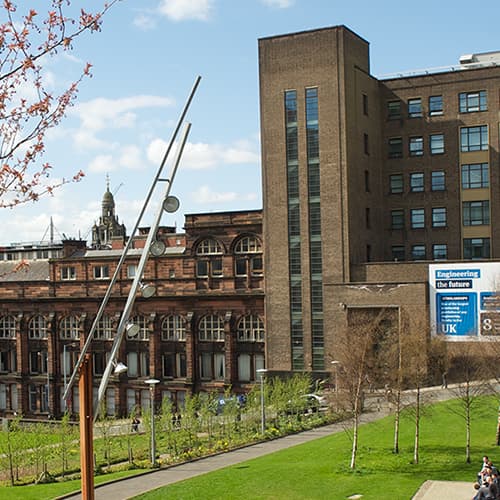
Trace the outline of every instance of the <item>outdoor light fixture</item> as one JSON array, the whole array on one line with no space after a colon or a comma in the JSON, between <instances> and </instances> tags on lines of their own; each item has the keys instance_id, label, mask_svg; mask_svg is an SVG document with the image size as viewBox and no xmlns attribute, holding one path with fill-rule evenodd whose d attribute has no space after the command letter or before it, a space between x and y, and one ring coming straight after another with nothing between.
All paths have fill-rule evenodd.
<instances>
[{"instance_id":1,"label":"outdoor light fixture","mask_svg":"<svg viewBox=\"0 0 500 500\"><path fill-rule=\"evenodd\" d=\"M150 400L151 422L151 463L154 468L156 465L156 450L155 427L155 422L154 399L154 389L156 384L160 383L160 380L156 379L148 379L144 382L149 386L150 392Z\"/></svg>"},{"instance_id":2,"label":"outdoor light fixture","mask_svg":"<svg viewBox=\"0 0 500 500\"><path fill-rule=\"evenodd\" d=\"M164 242L160 240L154 240L151 244L150 249L150 253L154 256L159 256L163 255L166 249L166 246Z\"/></svg>"},{"instance_id":3,"label":"outdoor light fixture","mask_svg":"<svg viewBox=\"0 0 500 500\"><path fill-rule=\"evenodd\" d=\"M149 298L153 296L156 292L156 288L154 285L141 283L140 286L140 291L143 297L145 298Z\"/></svg>"},{"instance_id":4,"label":"outdoor light fixture","mask_svg":"<svg viewBox=\"0 0 500 500\"><path fill-rule=\"evenodd\" d=\"M261 432L263 436L265 434L266 420L265 407L264 382L264 378L268 370L264 368L256 369L256 373L260 375L260 389L261 411Z\"/></svg>"},{"instance_id":5,"label":"outdoor light fixture","mask_svg":"<svg viewBox=\"0 0 500 500\"><path fill-rule=\"evenodd\" d=\"M179 199L174 196L167 196L164 201L163 204L163 208L166 212L171 213L175 212L179 209L180 203Z\"/></svg>"},{"instance_id":6,"label":"outdoor light fixture","mask_svg":"<svg viewBox=\"0 0 500 500\"><path fill-rule=\"evenodd\" d=\"M113 363L114 367L114 374L119 375L127 371L128 369L128 368L124 363L120 362L115 362Z\"/></svg>"},{"instance_id":7,"label":"outdoor light fixture","mask_svg":"<svg viewBox=\"0 0 500 500\"><path fill-rule=\"evenodd\" d=\"M126 333L128 338L132 338L137 336L138 335L140 330L140 326L130 322L126 327Z\"/></svg>"}]
</instances>

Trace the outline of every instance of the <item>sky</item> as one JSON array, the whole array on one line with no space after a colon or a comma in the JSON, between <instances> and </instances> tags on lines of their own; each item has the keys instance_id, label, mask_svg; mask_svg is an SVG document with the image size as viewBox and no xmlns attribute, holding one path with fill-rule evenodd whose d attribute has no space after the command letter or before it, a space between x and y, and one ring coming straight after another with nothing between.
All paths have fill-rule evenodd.
<instances>
[{"instance_id":1,"label":"sky","mask_svg":"<svg viewBox=\"0 0 500 500\"><path fill-rule=\"evenodd\" d=\"M53 178L70 177L81 169L86 173L81 182L67 185L39 201L10 209L0 209L0 244L49 240L48 228L52 216L56 240L65 237L91 240L91 228L101 215L101 203L108 179L116 204L116 213L129 231L134 227L182 109L197 76L202 78L186 118L193 125L170 192L181 200L179 212L162 216L161 225L174 225L182 233L185 214L254 209L262 209L259 126L258 38L344 24L370 43L371 73L377 77L407 71L457 65L460 55L500 50L498 23L500 4L497 0L484 0L476 6L462 0L422 0L414 4L397 1L352 0L348 2L336 0L122 0L109 11L104 20L101 32L86 35L75 42L74 49L46 60L47 80L56 92L77 78L86 61L92 64L92 78L83 81L76 102L60 125L48 133L44 160L53 164ZM152 222L165 189L164 183L158 183L139 226L149 226ZM43 10L48 0L17 0L18 4ZM73 0L73 5L96 9L102 4L101 0Z\"/></svg>"}]
</instances>

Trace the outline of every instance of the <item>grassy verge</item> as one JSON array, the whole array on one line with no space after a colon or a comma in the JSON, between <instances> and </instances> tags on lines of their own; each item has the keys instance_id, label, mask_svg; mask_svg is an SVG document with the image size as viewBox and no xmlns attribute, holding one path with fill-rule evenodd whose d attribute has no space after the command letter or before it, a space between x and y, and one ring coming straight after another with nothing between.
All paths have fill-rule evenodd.
<instances>
[{"instance_id":1,"label":"grassy verge","mask_svg":"<svg viewBox=\"0 0 500 500\"><path fill-rule=\"evenodd\" d=\"M482 455L486 453L496 462L500 462L500 449L494 445L496 427L497 399L485 396L474 409L472 431L472 464L465 464L465 429L464 420L453 412L460 404L456 401L441 403L427 408L421 423L421 437L420 460L418 465L413 464L414 424L409 414L402 420L400 454L392 454L393 418L389 417L361 428L357 470L353 472L348 467L350 455L350 440L346 432L338 434L192 479L165 487L136 498L151 500L162 498L186 499L213 498L235 499L239 498L264 499L344 499L355 494L363 494L363 500L398 499L410 499L424 481L428 479L471 481L471 496L473 495L472 483L480 466Z\"/></svg>"}]
</instances>

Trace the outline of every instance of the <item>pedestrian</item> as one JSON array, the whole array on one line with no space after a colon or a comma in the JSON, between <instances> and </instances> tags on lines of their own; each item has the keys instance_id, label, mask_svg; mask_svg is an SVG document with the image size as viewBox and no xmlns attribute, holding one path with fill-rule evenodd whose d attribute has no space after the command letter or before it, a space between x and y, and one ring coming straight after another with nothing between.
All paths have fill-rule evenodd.
<instances>
[{"instance_id":1,"label":"pedestrian","mask_svg":"<svg viewBox=\"0 0 500 500\"><path fill-rule=\"evenodd\" d=\"M132 421L132 425L131 428L132 432L138 432L139 428L140 420L135 416Z\"/></svg>"}]
</instances>

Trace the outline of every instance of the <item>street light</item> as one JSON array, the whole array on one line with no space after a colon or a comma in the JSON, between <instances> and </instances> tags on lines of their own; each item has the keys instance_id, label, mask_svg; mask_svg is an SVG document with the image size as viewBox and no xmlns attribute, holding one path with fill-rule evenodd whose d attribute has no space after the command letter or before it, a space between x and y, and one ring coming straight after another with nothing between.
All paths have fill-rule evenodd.
<instances>
[{"instance_id":1,"label":"street light","mask_svg":"<svg viewBox=\"0 0 500 500\"><path fill-rule=\"evenodd\" d=\"M335 373L335 409L337 412L339 407L338 400L338 369L340 365L340 361L336 360L332 360L334 361L331 361L331 365L334 367Z\"/></svg>"},{"instance_id":2,"label":"street light","mask_svg":"<svg viewBox=\"0 0 500 500\"><path fill-rule=\"evenodd\" d=\"M160 381L156 379L148 379L144 382L149 385L150 395L150 401L151 423L151 463L154 468L156 465L155 432L155 426L154 403L154 389L155 385L159 383Z\"/></svg>"},{"instance_id":3,"label":"street light","mask_svg":"<svg viewBox=\"0 0 500 500\"><path fill-rule=\"evenodd\" d=\"M261 432L263 436L265 433L265 424L266 426L265 417L265 409L264 386L264 377L268 370L263 368L255 370L260 376L260 385L261 407Z\"/></svg>"}]
</instances>

